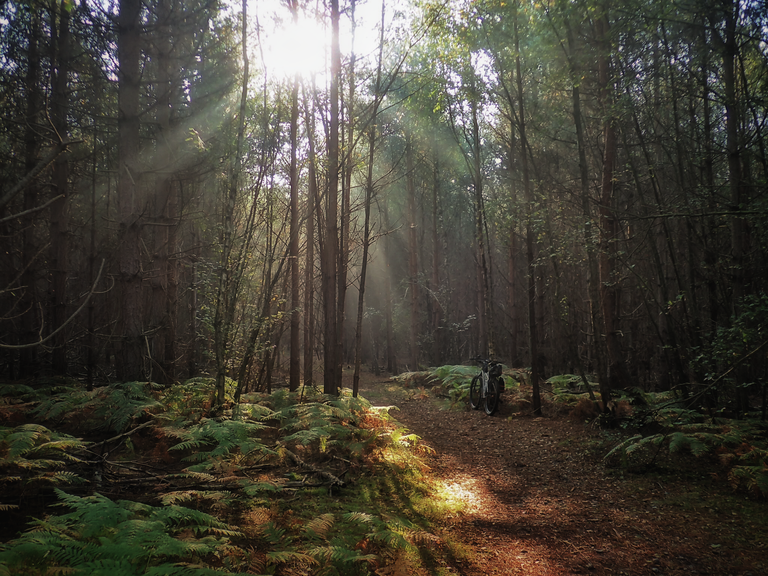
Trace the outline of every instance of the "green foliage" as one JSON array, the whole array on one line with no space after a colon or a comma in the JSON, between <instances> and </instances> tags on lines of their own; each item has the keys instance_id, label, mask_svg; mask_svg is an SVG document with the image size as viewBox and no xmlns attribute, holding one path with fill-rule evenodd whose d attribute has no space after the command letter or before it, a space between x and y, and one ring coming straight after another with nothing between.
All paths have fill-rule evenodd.
<instances>
[{"instance_id":1,"label":"green foliage","mask_svg":"<svg viewBox=\"0 0 768 576\"><path fill-rule=\"evenodd\" d=\"M186 422L199 420L211 407L213 397L215 393L215 378L197 377L172 386L168 389L162 399L165 407L164 419L173 421L180 425ZM236 387L236 382L230 378L225 378L225 397L226 401L232 401Z\"/></svg>"},{"instance_id":2,"label":"green foliage","mask_svg":"<svg viewBox=\"0 0 768 576\"><path fill-rule=\"evenodd\" d=\"M336 396L322 396L319 401L289 404L274 412L273 417L280 422L280 432L285 435L282 440L287 443L294 443L306 446L313 445L319 448L322 453L334 447L350 454L360 453L365 445L376 436L357 427L361 416L369 411L370 405L365 399L352 397L348 395Z\"/></svg>"},{"instance_id":3,"label":"green foliage","mask_svg":"<svg viewBox=\"0 0 768 576\"><path fill-rule=\"evenodd\" d=\"M153 395L158 388L156 384L145 382L125 382L115 384L89 392L76 388L52 388L50 393L31 414L46 421L57 422L64 420L68 423L84 430L93 431L105 430L118 433L123 432L137 419L160 411L164 406Z\"/></svg>"},{"instance_id":4,"label":"green foliage","mask_svg":"<svg viewBox=\"0 0 768 576\"><path fill-rule=\"evenodd\" d=\"M76 484L84 481L79 476L63 469L67 464L79 461L75 454L86 446L84 442L69 435L57 433L39 424L27 424L13 428L0 427L0 485L4 496L23 489L28 490L31 485L49 485ZM16 506L4 503L0 506L7 508Z\"/></svg>"},{"instance_id":5,"label":"green foliage","mask_svg":"<svg viewBox=\"0 0 768 576\"><path fill-rule=\"evenodd\" d=\"M739 396L741 388L749 387L755 383L747 374L754 373L750 367L757 362L759 373L763 374L759 364L764 362L765 354L756 354L768 345L768 294L762 292L745 297L738 305L739 314L732 318L729 326L719 326L712 340L698 350L693 362L698 373L702 374L707 387L706 394L701 394L702 399L710 411L718 411L723 409L728 400ZM740 365L739 378L730 370Z\"/></svg>"},{"instance_id":6,"label":"green foliage","mask_svg":"<svg viewBox=\"0 0 768 576\"><path fill-rule=\"evenodd\" d=\"M34 522L32 529L0 549L0 574L148 574L217 574L222 566L240 570L363 576L404 550L416 558L423 543L435 538L424 531L430 518L439 517L440 501L435 488L422 479L420 455L428 448L418 438L372 409L369 401L349 395L327 396L307 390L299 394L280 391L255 404L245 403L228 418L205 418L188 407L192 402L208 400L211 388L202 380L171 388L162 398L169 409L156 415L155 423L170 422L157 437L178 439L168 450L179 452L190 466L172 478L183 487L158 495L162 507L127 501L116 502L100 495L80 497L57 492L68 512ZM87 466L75 456L88 447L81 441L35 424L0 431L1 470L5 484L42 477L49 485L78 479L66 466ZM89 430L114 431L149 409L158 410L152 387L141 383L127 383L76 396L82 403L68 403L61 388L51 397L44 395L40 415L56 414L61 421L72 423L74 416L65 412L68 405ZM229 541L239 536L231 527L204 512L233 514L253 506L262 501L273 518L260 533L259 556L236 547ZM322 462L334 463L327 475L352 473L356 481L341 500L309 479L315 469L327 473ZM281 497L298 489L309 495L299 512ZM183 482L194 483L185 490ZM285 505L284 514L275 512Z\"/></svg>"},{"instance_id":7,"label":"green foliage","mask_svg":"<svg viewBox=\"0 0 768 576\"><path fill-rule=\"evenodd\" d=\"M434 380L440 382L440 389L441 393L447 395L452 406L460 406L463 408L469 400L469 394L472 378L479 373L479 368L474 366L456 365L444 365L434 369L429 373L429 377ZM506 390L509 391L511 386L517 385L517 381L509 374L505 374L503 378Z\"/></svg>"},{"instance_id":8,"label":"green foliage","mask_svg":"<svg viewBox=\"0 0 768 576\"><path fill-rule=\"evenodd\" d=\"M57 490L62 505L70 508L71 512L32 522L34 528L0 548L0 563L6 575L64 574L155 575L172 575L199 576L223 573L204 565L224 553L230 546L230 539L239 535L237 531L209 514L178 506L156 507L129 501L113 501L98 494L86 497L69 495Z\"/></svg>"},{"instance_id":9,"label":"green foliage","mask_svg":"<svg viewBox=\"0 0 768 576\"><path fill-rule=\"evenodd\" d=\"M171 447L171 450L183 451L187 450L192 452L184 460L199 463L187 468L193 472L203 472L219 469L224 462L235 462L239 465L244 465L267 454L276 454L258 438L265 427L264 423L241 420L221 420L205 419L199 423L186 429L165 428L167 433L180 439L179 443Z\"/></svg>"},{"instance_id":10,"label":"green foliage","mask_svg":"<svg viewBox=\"0 0 768 576\"><path fill-rule=\"evenodd\" d=\"M458 365L445 365L437 368L432 371L432 376L440 381L443 387L448 393L450 400L453 405L464 405L468 401L470 385L472 379L478 372L477 367Z\"/></svg>"},{"instance_id":11,"label":"green foliage","mask_svg":"<svg viewBox=\"0 0 768 576\"><path fill-rule=\"evenodd\" d=\"M0 383L0 397L11 398L25 402L39 401L41 395L39 391L27 385L15 383L11 384L5 383Z\"/></svg>"},{"instance_id":12,"label":"green foliage","mask_svg":"<svg viewBox=\"0 0 768 576\"><path fill-rule=\"evenodd\" d=\"M695 413L685 410L667 410L665 431L645 436L637 434L623 440L606 454L604 458L607 464L632 469L644 469L653 465L665 447L671 459L687 454L700 458L710 455L716 455L718 459L704 465L712 465L716 462L726 469L731 485L735 488L743 488L768 497L768 447L765 425L759 422L730 420L717 424L689 421Z\"/></svg>"}]
</instances>

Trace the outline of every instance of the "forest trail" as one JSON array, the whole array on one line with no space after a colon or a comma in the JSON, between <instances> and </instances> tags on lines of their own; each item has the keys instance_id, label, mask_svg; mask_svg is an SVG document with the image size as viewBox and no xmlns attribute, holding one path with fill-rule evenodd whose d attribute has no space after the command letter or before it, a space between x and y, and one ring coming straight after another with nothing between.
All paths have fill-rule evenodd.
<instances>
[{"instance_id":1,"label":"forest trail","mask_svg":"<svg viewBox=\"0 0 768 576\"><path fill-rule=\"evenodd\" d=\"M669 576L705 574L751 576L768 575L768 559L757 528L737 505L745 496L729 495L714 507L710 499L723 485L700 477L698 481L655 475L625 476L605 468L597 451L602 432L564 418L537 418L513 415L507 404L493 418L480 411L449 411L433 396L402 390L388 382L373 381L361 387L361 394L374 402L398 406L390 414L436 451L426 459L437 477L467 504L465 510L446 527L451 537L472 549L468 559L445 568L462 576L499 575L557 576L584 574L637 576L658 574Z\"/></svg>"}]
</instances>

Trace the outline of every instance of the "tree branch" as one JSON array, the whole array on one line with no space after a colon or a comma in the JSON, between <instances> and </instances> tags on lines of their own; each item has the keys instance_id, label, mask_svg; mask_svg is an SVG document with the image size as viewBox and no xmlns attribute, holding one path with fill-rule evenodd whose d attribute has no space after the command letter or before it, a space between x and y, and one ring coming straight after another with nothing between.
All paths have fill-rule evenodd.
<instances>
[{"instance_id":1,"label":"tree branch","mask_svg":"<svg viewBox=\"0 0 768 576\"><path fill-rule=\"evenodd\" d=\"M102 260L100 268L96 278L90 290L85 299L78 309L65 321L57 328L47 336L35 342L31 343L16 345L0 344L0 349L22 349L35 347L43 344L54 337L58 333L62 330L83 310L90 299L95 292L95 288L100 280L103 269L106 260Z\"/></svg>"},{"instance_id":2,"label":"tree branch","mask_svg":"<svg viewBox=\"0 0 768 576\"><path fill-rule=\"evenodd\" d=\"M4 207L19 193L25 188L48 166L60 155L66 151L69 145L81 142L79 141L61 141L55 145L49 154L44 158L15 186L0 199L0 210Z\"/></svg>"}]
</instances>

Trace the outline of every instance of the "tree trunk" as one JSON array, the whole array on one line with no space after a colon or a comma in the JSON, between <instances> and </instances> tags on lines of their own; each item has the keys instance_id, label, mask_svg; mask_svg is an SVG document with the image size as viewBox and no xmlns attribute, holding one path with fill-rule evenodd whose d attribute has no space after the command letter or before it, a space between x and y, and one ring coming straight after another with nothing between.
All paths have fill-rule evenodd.
<instances>
[{"instance_id":1,"label":"tree trunk","mask_svg":"<svg viewBox=\"0 0 768 576\"><path fill-rule=\"evenodd\" d=\"M433 348L432 361L437 365L442 364L445 357L444 331L441 326L443 319L443 303L440 297L441 293L440 286L440 262L441 258L439 228L440 176L440 165L436 132L433 142L433 165L432 208L432 264L431 287L432 294L431 319L430 323L433 340Z\"/></svg>"},{"instance_id":2,"label":"tree trunk","mask_svg":"<svg viewBox=\"0 0 768 576\"><path fill-rule=\"evenodd\" d=\"M317 160L315 151L314 134L311 121L313 109L305 97L305 118L309 151L308 168L308 194L306 212L306 247L305 270L304 323L304 386L311 386L314 382L313 367L314 363L315 329L314 290L315 284L315 218L320 216L320 207L318 201L317 171L316 170Z\"/></svg>"},{"instance_id":3,"label":"tree trunk","mask_svg":"<svg viewBox=\"0 0 768 576\"><path fill-rule=\"evenodd\" d=\"M527 207L526 212L526 252L528 283L529 348L530 352L533 411L536 416L541 416L542 410L540 393L538 347L538 330L536 308L537 293L536 288L536 273L534 257L535 239L532 222L534 207L534 197L531 185L529 172L524 100L521 59L520 55L517 4L515 4L514 19L515 48L516 56L516 73L518 100L519 122L519 130L521 149L521 164L523 175L524 194Z\"/></svg>"},{"instance_id":4,"label":"tree trunk","mask_svg":"<svg viewBox=\"0 0 768 576\"><path fill-rule=\"evenodd\" d=\"M40 58L38 41L41 36L40 23L37 11L33 11L28 40L28 65L25 80L26 109L25 114L26 127L24 133L24 166L26 174L30 174L38 163L40 148L37 127L41 121L42 99L40 72ZM34 262L38 252L34 225L27 225L22 234L22 259L23 271L20 279L23 291L19 303L21 312L19 334L19 345L38 340L39 324L36 288L36 266ZM17 375L11 374L11 378L32 376L38 368L38 347L30 347L19 350L19 369ZM37 205L39 192L36 181L32 181L24 190L23 201L24 210L31 210ZM8 288L4 283L2 289Z\"/></svg>"},{"instance_id":5,"label":"tree trunk","mask_svg":"<svg viewBox=\"0 0 768 576\"><path fill-rule=\"evenodd\" d=\"M324 249L323 284L324 302L324 393L337 395L341 384L341 374L338 374L337 355L337 281L336 272L339 240L338 225L339 139L339 90L341 59L339 41L339 0L331 0L331 26L332 30L331 53L330 102L330 122L328 148L328 188L326 194L326 235Z\"/></svg>"},{"instance_id":6,"label":"tree trunk","mask_svg":"<svg viewBox=\"0 0 768 576\"><path fill-rule=\"evenodd\" d=\"M397 373L398 369L394 336L394 326L392 300L392 281L390 272L391 268L389 263L391 256L391 236L387 234L384 239L384 258L386 269L384 276L384 306L386 338L386 361L387 371L391 374ZM381 204L383 228L388 234L391 231L387 202Z\"/></svg>"},{"instance_id":7,"label":"tree trunk","mask_svg":"<svg viewBox=\"0 0 768 576\"><path fill-rule=\"evenodd\" d=\"M419 344L418 339L419 335L420 317L418 274L418 249L416 227L416 207L414 173L413 144L411 135L406 135L406 181L407 203L408 244L409 258L409 299L410 303L409 370L418 372L419 352Z\"/></svg>"},{"instance_id":8,"label":"tree trunk","mask_svg":"<svg viewBox=\"0 0 768 576\"><path fill-rule=\"evenodd\" d=\"M142 380L146 375L143 335L143 303L142 292L143 272L141 264L141 237L143 226L144 199L142 171L139 161L140 147L139 131L140 127L139 95L141 82L140 67L141 57L140 34L140 18L142 3L138 0L120 0L120 10L118 18L118 168L117 191L119 210L119 275L121 291L121 304L120 333L122 339L118 364L118 378L125 381Z\"/></svg>"},{"instance_id":9,"label":"tree trunk","mask_svg":"<svg viewBox=\"0 0 768 576\"><path fill-rule=\"evenodd\" d=\"M243 62L243 76L237 125L237 140L231 165L223 212L223 229L219 277L214 316L214 324L215 388L216 392L214 412L222 411L225 401L225 388L228 364L228 348L231 335L239 283L237 276L240 272L242 265L242 260L234 258L234 216L237 197L239 193L242 153L244 141L249 73L249 62L247 48L247 0L242 0L242 21L241 46Z\"/></svg>"},{"instance_id":10,"label":"tree trunk","mask_svg":"<svg viewBox=\"0 0 768 576\"><path fill-rule=\"evenodd\" d=\"M291 294L290 327L289 390L294 391L299 388L301 367L300 350L300 327L301 323L300 306L299 249L299 213L298 198L299 190L297 160L298 132L298 78L294 77L291 96L290 141L291 148L290 159L290 230L289 251ZM298 3L294 0L290 3L294 21L298 20Z\"/></svg>"},{"instance_id":11,"label":"tree trunk","mask_svg":"<svg viewBox=\"0 0 768 576\"><path fill-rule=\"evenodd\" d=\"M154 43L157 48L157 71L155 120L158 130L157 152L154 159L155 180L152 201L153 246L152 251L152 272L149 279L151 291L148 319L148 325L152 331L150 365L149 370L150 378L167 383L173 382L166 361L170 323L168 299L169 293L170 228L174 225L168 217L168 207L173 191L172 173L173 165L173 152L168 144L171 138L171 95L172 89L170 59L170 6L166 0L162 0L157 7L156 39ZM159 372L155 377L155 367Z\"/></svg>"},{"instance_id":12,"label":"tree trunk","mask_svg":"<svg viewBox=\"0 0 768 576\"><path fill-rule=\"evenodd\" d=\"M65 153L56 158L53 167L53 197L59 197L50 207L50 238L51 242L50 259L50 326L53 331L58 328L67 320L67 287L69 243L69 154ZM58 4L58 38L54 40L57 46L56 53L52 58L57 64L52 81L52 123L60 138L67 140L68 128L67 118L69 107L67 90L71 53L69 12L62 4ZM53 340L52 361L52 368L55 374L67 374L67 345L69 330L64 329L57 333ZM56 20L57 15L52 10L51 17L52 22ZM51 32L56 33L56 27Z\"/></svg>"},{"instance_id":13,"label":"tree trunk","mask_svg":"<svg viewBox=\"0 0 768 576\"><path fill-rule=\"evenodd\" d=\"M588 338L595 363L594 369L601 389L606 385L604 366L603 342L600 336L602 332L603 325L600 313L600 283L598 263L593 228L593 217L590 194L589 175L586 152L586 147L582 117L579 73L573 60L576 56L576 50L573 32L568 20L568 16L564 15L569 51L572 78L573 82L572 93L573 116L577 140L581 202L581 207L584 220L583 236L587 260L588 303L589 307L590 331ZM578 357L579 366L583 366L582 359Z\"/></svg>"},{"instance_id":14,"label":"tree trunk","mask_svg":"<svg viewBox=\"0 0 768 576\"><path fill-rule=\"evenodd\" d=\"M619 320L618 279L616 273L616 255L619 230L619 223L614 211L614 166L616 162L617 146L615 119L611 111L612 101L611 94L612 90L610 64L612 43L610 39L610 27L606 7L597 22L598 39L601 47L598 58L598 81L599 95L604 116L604 127L603 131L604 147L600 204L601 246L599 265L601 288L600 294L608 362L608 374L607 385L601 389L604 410L608 410L612 390L629 387L630 382L619 339Z\"/></svg>"},{"instance_id":15,"label":"tree trunk","mask_svg":"<svg viewBox=\"0 0 768 576\"><path fill-rule=\"evenodd\" d=\"M348 77L348 92L346 105L341 109L346 109L346 120L343 124L342 146L344 153L340 163L340 168L343 175L342 182L342 200L340 220L340 244L338 270L337 329L337 376L340 389L345 359L345 340L346 300L350 251L351 191L353 166L354 130L355 60L354 45L356 25L355 14L355 0L351 0L349 10L351 25L351 33L352 49L350 57Z\"/></svg>"},{"instance_id":16,"label":"tree trunk","mask_svg":"<svg viewBox=\"0 0 768 576\"><path fill-rule=\"evenodd\" d=\"M364 219L363 253L360 278L355 336L355 360L353 378L353 396L357 398L359 391L362 349L362 329L364 313L364 302L370 241L370 216L371 204L374 193L373 169L376 140L376 130L379 104L380 100L381 77L384 41L385 2L382 0L380 38L377 71L374 89L374 102L368 129L368 162L365 186Z\"/></svg>"}]
</instances>

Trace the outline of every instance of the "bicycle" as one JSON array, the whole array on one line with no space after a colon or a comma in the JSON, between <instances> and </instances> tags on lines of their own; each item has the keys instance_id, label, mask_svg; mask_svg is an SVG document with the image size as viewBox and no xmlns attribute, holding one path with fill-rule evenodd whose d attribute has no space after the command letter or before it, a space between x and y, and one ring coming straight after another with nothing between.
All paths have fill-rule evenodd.
<instances>
[{"instance_id":1,"label":"bicycle","mask_svg":"<svg viewBox=\"0 0 768 576\"><path fill-rule=\"evenodd\" d=\"M479 356L473 360L481 365L481 372L473 378L471 382L469 399L471 408L477 410L484 402L484 408L487 415L493 415L498 408L501 394L504 388L504 384L502 376L502 365L495 361Z\"/></svg>"}]
</instances>

